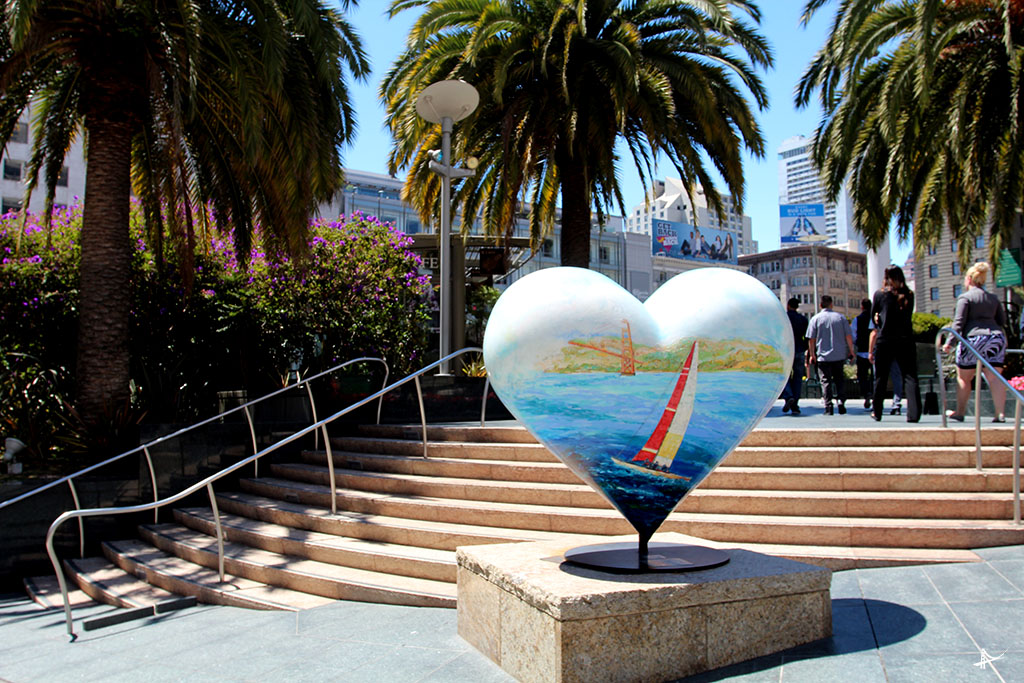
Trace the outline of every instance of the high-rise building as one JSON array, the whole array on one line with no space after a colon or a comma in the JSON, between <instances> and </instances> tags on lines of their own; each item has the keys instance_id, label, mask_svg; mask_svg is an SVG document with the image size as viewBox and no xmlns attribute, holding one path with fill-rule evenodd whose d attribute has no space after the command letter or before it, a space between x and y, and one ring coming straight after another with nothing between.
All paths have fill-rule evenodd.
<instances>
[{"instance_id":1,"label":"high-rise building","mask_svg":"<svg viewBox=\"0 0 1024 683\"><path fill-rule=\"evenodd\" d=\"M823 209L824 236L828 238L822 244L836 246L852 251L863 252L860 239L853 222L852 203L847 192L843 191L836 201L831 201L826 198L824 186L817 168L813 163L813 140L799 135L786 139L778 148L779 207L795 205L810 206L820 205ZM793 246L798 242L782 240L783 248Z\"/></svg>"},{"instance_id":2,"label":"high-rise building","mask_svg":"<svg viewBox=\"0 0 1024 683\"><path fill-rule=\"evenodd\" d=\"M623 221L624 229L628 232L651 235L653 222L659 220L685 224L700 228L709 228L733 233L737 249L735 256L757 253L757 242L752 239L751 218L737 211L731 195L721 195L726 217L721 220L714 208L710 207L702 187L698 186L693 190L692 202L681 180L674 178L653 181L648 201L633 208Z\"/></svg>"},{"instance_id":3,"label":"high-rise building","mask_svg":"<svg viewBox=\"0 0 1024 683\"><path fill-rule=\"evenodd\" d=\"M31 125L31 105L21 113L12 136L0 157L3 171L0 180L0 213L22 209L25 194L28 164L32 154L33 133ZM84 198L86 167L82 139L80 134L67 155L55 189L54 208L63 208ZM41 176L39 185L33 193L28 210L40 214L45 206L46 189Z\"/></svg>"}]
</instances>

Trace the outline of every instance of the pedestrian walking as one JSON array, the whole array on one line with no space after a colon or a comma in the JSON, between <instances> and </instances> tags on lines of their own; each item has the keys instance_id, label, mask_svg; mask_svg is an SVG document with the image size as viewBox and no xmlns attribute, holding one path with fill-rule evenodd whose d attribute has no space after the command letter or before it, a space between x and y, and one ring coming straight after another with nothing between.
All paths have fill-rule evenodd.
<instances>
[{"instance_id":1,"label":"pedestrian walking","mask_svg":"<svg viewBox=\"0 0 1024 683\"><path fill-rule=\"evenodd\" d=\"M806 335L808 340L809 359L812 364L817 364L825 403L824 414L831 415L836 411L841 415L846 413L845 400L846 402L844 363L855 356L851 327L848 320L841 314L832 310L833 300L830 295L822 295L820 305L822 310L810 320Z\"/></svg>"},{"instance_id":2,"label":"pedestrian walking","mask_svg":"<svg viewBox=\"0 0 1024 683\"><path fill-rule=\"evenodd\" d=\"M877 421L881 421L885 388L889 378L891 366L894 361L898 364L903 377L904 396L907 401L907 422L917 423L920 419L921 403L917 374L916 353L912 324L912 314L914 307L914 294L907 286L902 269L894 264L885 269L882 288L873 294L871 313L875 328L871 333L869 345L869 360L874 363L875 383L872 404L872 417Z\"/></svg>"},{"instance_id":3,"label":"pedestrian walking","mask_svg":"<svg viewBox=\"0 0 1024 683\"><path fill-rule=\"evenodd\" d=\"M794 354L792 371L789 379L782 392L781 396L784 400L783 413L790 412L794 415L799 415L801 411L798 404L802 388L802 380L806 371L805 361L806 349L806 333L808 326L808 318L798 312L800 301L797 297L791 297L787 303L787 315L791 325L794 338Z\"/></svg>"},{"instance_id":4,"label":"pedestrian walking","mask_svg":"<svg viewBox=\"0 0 1024 683\"><path fill-rule=\"evenodd\" d=\"M870 409L873 390L873 368L868 356L870 340L870 332L873 327L871 320L871 300L866 298L861 301L862 312L856 316L852 325L853 340L856 351L856 360L858 387L866 409Z\"/></svg>"},{"instance_id":5,"label":"pedestrian walking","mask_svg":"<svg viewBox=\"0 0 1024 683\"><path fill-rule=\"evenodd\" d=\"M966 272L964 280L964 291L957 300L952 329L967 339L973 349L977 351L1001 374L1007 344L1004 330L1006 323L1005 311L997 296L986 291L984 286L992 266L986 262L977 262ZM976 356L961 343L957 347L955 360L957 368L956 410L947 414L950 419L962 422L971 388L976 372ZM984 373L989 385L995 410L994 422L1005 422L1004 413L1006 393L1005 385L986 367ZM951 341L947 340L942 349L947 352L951 349Z\"/></svg>"}]
</instances>

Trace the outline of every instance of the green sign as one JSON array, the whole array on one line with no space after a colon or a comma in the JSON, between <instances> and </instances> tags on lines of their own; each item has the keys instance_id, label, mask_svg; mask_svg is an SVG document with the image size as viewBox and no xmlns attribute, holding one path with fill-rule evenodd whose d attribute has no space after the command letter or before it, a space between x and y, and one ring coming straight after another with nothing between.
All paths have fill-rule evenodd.
<instances>
[{"instance_id":1,"label":"green sign","mask_svg":"<svg viewBox=\"0 0 1024 683\"><path fill-rule=\"evenodd\" d=\"M1020 264L1020 250L1015 248L1013 249L1002 249L1000 252L998 268L995 280L996 286L1004 287L1013 286L1018 286L1022 284L1022 272Z\"/></svg>"}]
</instances>

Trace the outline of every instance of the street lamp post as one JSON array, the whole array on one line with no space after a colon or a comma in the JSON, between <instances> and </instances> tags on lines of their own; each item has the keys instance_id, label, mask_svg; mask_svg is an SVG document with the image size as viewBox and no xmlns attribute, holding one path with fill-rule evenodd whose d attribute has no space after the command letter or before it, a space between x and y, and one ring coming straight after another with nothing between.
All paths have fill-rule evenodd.
<instances>
[{"instance_id":1,"label":"street lamp post","mask_svg":"<svg viewBox=\"0 0 1024 683\"><path fill-rule=\"evenodd\" d=\"M473 170L453 166L451 158L451 135L453 123L465 118L475 110L479 102L479 95L473 86L463 81L448 80L431 84L417 97L416 110L420 117L432 123L440 123L442 127L442 147L440 157L432 160L429 165L430 169L442 177L441 223L439 235L440 283L440 355L443 359L451 353L451 281L450 232L451 178L464 178L473 174ZM439 369L439 374L448 375L448 363L444 362Z\"/></svg>"},{"instance_id":2,"label":"street lamp post","mask_svg":"<svg viewBox=\"0 0 1024 683\"><path fill-rule=\"evenodd\" d=\"M829 240L828 235L812 234L799 237L796 240L802 243L807 243L811 244L813 277L813 292L814 300L812 303L812 311L816 311L819 304L817 270L816 252L818 244Z\"/></svg>"}]
</instances>

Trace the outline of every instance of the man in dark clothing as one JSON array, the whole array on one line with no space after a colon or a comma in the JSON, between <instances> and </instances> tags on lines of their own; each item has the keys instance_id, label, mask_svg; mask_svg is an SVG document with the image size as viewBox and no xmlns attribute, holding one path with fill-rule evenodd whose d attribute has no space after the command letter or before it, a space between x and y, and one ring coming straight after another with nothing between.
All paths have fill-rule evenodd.
<instances>
[{"instance_id":1,"label":"man in dark clothing","mask_svg":"<svg viewBox=\"0 0 1024 683\"><path fill-rule=\"evenodd\" d=\"M805 337L808 325L808 319L803 315L797 312L800 303L799 299L792 297L787 304L787 312L792 328L795 343L794 350L793 369L790 378L782 392L782 397L785 402L782 410L796 415L801 413L798 403L801 394L802 382L805 372L805 355L807 348Z\"/></svg>"},{"instance_id":2,"label":"man in dark clothing","mask_svg":"<svg viewBox=\"0 0 1024 683\"><path fill-rule=\"evenodd\" d=\"M853 325L853 337L856 353L857 375L859 389L864 402L864 409L870 409L873 390L873 379L872 364L868 358L870 342L870 332L872 328L870 311L872 303L870 299L865 298L861 300L862 313L855 317Z\"/></svg>"}]
</instances>

